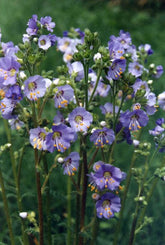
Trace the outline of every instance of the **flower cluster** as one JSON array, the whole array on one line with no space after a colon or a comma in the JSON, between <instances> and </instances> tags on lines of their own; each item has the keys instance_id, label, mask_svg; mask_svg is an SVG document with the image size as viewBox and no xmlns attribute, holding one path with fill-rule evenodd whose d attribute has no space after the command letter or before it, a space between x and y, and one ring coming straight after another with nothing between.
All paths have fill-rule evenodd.
<instances>
[{"instance_id":1,"label":"flower cluster","mask_svg":"<svg viewBox=\"0 0 165 245\"><path fill-rule=\"evenodd\" d=\"M91 33L88 29L83 32L78 28L63 32L63 37L57 37L53 32L55 25L50 16L38 18L35 14L28 22L26 32L23 36L23 43L16 46L11 42L5 43L1 42L1 52L3 57L0 58L0 107L1 115L4 119L8 119L12 129L24 129L24 137L28 134L30 143L35 152L44 151L40 158L47 153L56 155L62 165L63 173L71 178L74 184L79 182L78 191L82 192L82 204L86 196L86 184L89 176L91 190L98 192L92 195L96 202L96 211L99 218L111 218L119 211L121 206L118 191L121 187L120 183L126 178L126 174L113 164L117 162L114 158L114 147L125 140L129 145L133 143L134 137L133 132L140 131L148 125L150 117L156 113L158 103L161 109L165 110L165 91L157 96L154 92L151 79L159 78L164 73L161 65L148 64L148 57L154 53L149 44L145 44L138 47L132 44L130 33L120 30L118 37L111 35L106 47L99 46L100 42L97 33ZM50 71L46 72L39 72L40 65L48 49L57 44L57 51L62 51L64 65L58 68L58 74ZM160 151L164 151L164 119L158 119L155 128L148 132L155 137L156 145ZM94 172L89 172L92 166ZM75 175L78 170L79 174ZM83 180L85 184L82 186Z\"/></svg>"},{"instance_id":2,"label":"flower cluster","mask_svg":"<svg viewBox=\"0 0 165 245\"><path fill-rule=\"evenodd\" d=\"M96 188L96 192L101 192L102 191L109 190L100 197L96 198L99 199L96 203L97 217L102 218L103 217L107 219L113 217L115 212L119 212L120 208L120 198L116 196L117 195L110 193L121 188L120 186L120 182L126 177L126 174L120 170L120 169L109 164L107 164L101 161L99 161L94 164L93 169L95 172L90 174L89 176L90 182L89 187L90 185L92 191Z\"/></svg>"}]
</instances>

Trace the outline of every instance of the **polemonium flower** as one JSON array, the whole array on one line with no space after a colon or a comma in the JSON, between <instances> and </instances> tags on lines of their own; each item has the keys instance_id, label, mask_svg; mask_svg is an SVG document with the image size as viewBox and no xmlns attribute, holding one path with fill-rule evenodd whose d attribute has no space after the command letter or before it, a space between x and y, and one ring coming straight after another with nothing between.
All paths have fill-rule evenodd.
<instances>
[{"instance_id":1,"label":"polemonium flower","mask_svg":"<svg viewBox=\"0 0 165 245\"><path fill-rule=\"evenodd\" d=\"M92 134L90 137L90 141L94 142L95 145L99 147L103 147L106 143L107 144L111 145L115 139L115 135L113 130L111 129L109 129L105 127L102 129L96 129Z\"/></svg>"},{"instance_id":2,"label":"polemonium flower","mask_svg":"<svg viewBox=\"0 0 165 245\"><path fill-rule=\"evenodd\" d=\"M57 39L57 48L62 52L66 52L68 48L72 45L72 39L68 37L60 38L59 36Z\"/></svg>"},{"instance_id":3,"label":"polemonium flower","mask_svg":"<svg viewBox=\"0 0 165 245\"><path fill-rule=\"evenodd\" d=\"M119 186L121 181L126 178L126 174L120 170L120 169L109 164L105 164L103 161L103 163L98 170L96 170L94 174L92 176L92 186L94 182L97 189L101 190L108 189L112 191L117 190Z\"/></svg>"},{"instance_id":4,"label":"polemonium flower","mask_svg":"<svg viewBox=\"0 0 165 245\"><path fill-rule=\"evenodd\" d=\"M36 35L38 31L38 25L37 27L38 20L36 19L38 19L37 15L33 15L31 19L29 19L27 26L28 24L28 28L26 30L27 34L31 36Z\"/></svg>"},{"instance_id":5,"label":"polemonium flower","mask_svg":"<svg viewBox=\"0 0 165 245\"><path fill-rule=\"evenodd\" d=\"M46 141L47 131L46 133L45 129L38 127L39 128L30 129L30 141L31 145L35 148L33 149L43 150L47 150Z\"/></svg>"},{"instance_id":6,"label":"polemonium flower","mask_svg":"<svg viewBox=\"0 0 165 245\"><path fill-rule=\"evenodd\" d=\"M139 91L137 90L142 90L146 91L146 93L150 92L150 87L149 89L148 85L146 81L142 81L141 79L137 78L135 82L132 86L133 89L135 94Z\"/></svg>"},{"instance_id":7,"label":"polemonium flower","mask_svg":"<svg viewBox=\"0 0 165 245\"><path fill-rule=\"evenodd\" d=\"M154 129L150 130L149 129L149 134L153 135L154 136L160 135L160 134L164 132L165 128L164 130L164 127L161 126L163 125L165 121L164 118L160 118L156 120L156 127Z\"/></svg>"},{"instance_id":8,"label":"polemonium flower","mask_svg":"<svg viewBox=\"0 0 165 245\"><path fill-rule=\"evenodd\" d=\"M24 88L24 93L27 98L31 100L37 100L39 98L44 96L46 91L46 83L43 77L38 75L34 75L36 76L32 76L27 79L24 83L25 87Z\"/></svg>"},{"instance_id":9,"label":"polemonium flower","mask_svg":"<svg viewBox=\"0 0 165 245\"><path fill-rule=\"evenodd\" d=\"M113 114L113 104L112 104L108 102L106 103L104 104L106 105L101 105L100 107L102 114L106 115L107 114ZM115 114L118 112L119 108L118 106L115 106Z\"/></svg>"},{"instance_id":10,"label":"polemonium flower","mask_svg":"<svg viewBox=\"0 0 165 245\"><path fill-rule=\"evenodd\" d=\"M40 22L42 26L48 30L48 31L53 32L53 28L55 27L55 23L53 21L52 23L52 18L49 16L45 16L47 17L41 17Z\"/></svg>"},{"instance_id":11,"label":"polemonium flower","mask_svg":"<svg viewBox=\"0 0 165 245\"><path fill-rule=\"evenodd\" d=\"M51 41L48 35L41 35L38 40L38 44L39 48L43 49L44 50L48 50L51 46Z\"/></svg>"},{"instance_id":12,"label":"polemonium flower","mask_svg":"<svg viewBox=\"0 0 165 245\"><path fill-rule=\"evenodd\" d=\"M63 116L60 111L57 111L55 116L54 117L53 121L53 125L57 125L62 124L66 121L65 120Z\"/></svg>"},{"instance_id":13,"label":"polemonium flower","mask_svg":"<svg viewBox=\"0 0 165 245\"><path fill-rule=\"evenodd\" d=\"M16 47L13 43L13 41L12 43L11 41L6 43L2 42L1 44L3 53L5 57L8 56L13 57L16 61L17 59L16 53L17 53L19 49L17 45Z\"/></svg>"},{"instance_id":14,"label":"polemonium flower","mask_svg":"<svg viewBox=\"0 0 165 245\"><path fill-rule=\"evenodd\" d=\"M108 44L109 51L110 57L111 60L120 59L122 56L123 58L124 50L124 49L122 45L117 41L109 41Z\"/></svg>"},{"instance_id":15,"label":"polemonium flower","mask_svg":"<svg viewBox=\"0 0 165 245\"><path fill-rule=\"evenodd\" d=\"M108 85L100 81L99 82L97 88L97 93L102 97L106 97L108 94L110 90L110 85Z\"/></svg>"},{"instance_id":16,"label":"polemonium flower","mask_svg":"<svg viewBox=\"0 0 165 245\"><path fill-rule=\"evenodd\" d=\"M67 64L69 73L70 75L75 74L76 74L76 76L75 80L78 81L79 81L84 78L84 70L83 66L81 62L76 61L76 62L71 63L71 64L69 63Z\"/></svg>"},{"instance_id":17,"label":"polemonium flower","mask_svg":"<svg viewBox=\"0 0 165 245\"><path fill-rule=\"evenodd\" d=\"M74 131L78 132L79 131L84 132L86 133L89 127L93 120L93 118L91 114L82 107L78 107L76 108L69 114L68 119L69 122L71 126L74 130Z\"/></svg>"},{"instance_id":18,"label":"polemonium flower","mask_svg":"<svg viewBox=\"0 0 165 245\"><path fill-rule=\"evenodd\" d=\"M116 126L116 133L117 135L120 131L120 137L118 137L117 143L119 143L125 140L127 140L125 141L129 144L132 144L133 141L132 140L129 128L128 127L124 127L124 128L123 130L123 126L121 122L119 121Z\"/></svg>"},{"instance_id":19,"label":"polemonium flower","mask_svg":"<svg viewBox=\"0 0 165 245\"><path fill-rule=\"evenodd\" d=\"M13 85L10 87L9 88L6 92L5 95L6 97L18 102L18 101L22 100L23 97L20 86L18 85Z\"/></svg>"},{"instance_id":20,"label":"polemonium flower","mask_svg":"<svg viewBox=\"0 0 165 245\"><path fill-rule=\"evenodd\" d=\"M129 48L129 46L130 46L132 42L130 34L131 33L125 32L122 30L120 30L119 35L120 36L116 37L113 35L110 36L110 40L112 41L116 41L120 42L120 43L123 47L125 49Z\"/></svg>"},{"instance_id":21,"label":"polemonium flower","mask_svg":"<svg viewBox=\"0 0 165 245\"><path fill-rule=\"evenodd\" d=\"M114 217L114 214L119 212L121 207L120 200L120 198L112 193L104 193L96 203L96 207L97 217L101 218L105 218L108 219Z\"/></svg>"},{"instance_id":22,"label":"polemonium flower","mask_svg":"<svg viewBox=\"0 0 165 245\"><path fill-rule=\"evenodd\" d=\"M55 102L55 107L58 108L65 108L68 104L69 102L73 100L74 92L73 88L69 85L66 85L62 86L56 87L57 91L55 94L54 98Z\"/></svg>"},{"instance_id":23,"label":"polemonium flower","mask_svg":"<svg viewBox=\"0 0 165 245\"><path fill-rule=\"evenodd\" d=\"M135 131L136 131L147 125L149 119L145 111L144 111L137 106L132 112L128 110L120 115L120 122L122 123L123 127L126 127L130 129L128 130Z\"/></svg>"},{"instance_id":24,"label":"polemonium flower","mask_svg":"<svg viewBox=\"0 0 165 245\"><path fill-rule=\"evenodd\" d=\"M147 55L149 55L153 54L153 50L151 49L151 45L149 44L143 44L145 45L140 45L139 48L140 51L147 53Z\"/></svg>"},{"instance_id":25,"label":"polemonium flower","mask_svg":"<svg viewBox=\"0 0 165 245\"><path fill-rule=\"evenodd\" d=\"M13 131L14 129L19 130L24 126L24 122L20 121L18 117L16 116L13 118L8 120L11 128Z\"/></svg>"},{"instance_id":26,"label":"polemonium flower","mask_svg":"<svg viewBox=\"0 0 165 245\"><path fill-rule=\"evenodd\" d=\"M0 86L5 85L5 86L10 85L12 85L16 83L16 76L19 70L20 66L20 65L13 57L7 56L5 57L0 58Z\"/></svg>"},{"instance_id":27,"label":"polemonium flower","mask_svg":"<svg viewBox=\"0 0 165 245\"><path fill-rule=\"evenodd\" d=\"M140 77L142 75L143 71L143 67L140 63L136 62L132 62L134 63L129 63L128 69L129 73L130 73L134 76L136 77Z\"/></svg>"},{"instance_id":28,"label":"polemonium flower","mask_svg":"<svg viewBox=\"0 0 165 245\"><path fill-rule=\"evenodd\" d=\"M59 152L63 152L70 147L70 143L75 139L75 134L71 128L63 124L59 124L61 125L53 126L52 128L53 132L48 133L47 138L46 136L46 141L47 149L49 152L53 152L56 148Z\"/></svg>"},{"instance_id":29,"label":"polemonium flower","mask_svg":"<svg viewBox=\"0 0 165 245\"><path fill-rule=\"evenodd\" d=\"M162 93L158 95L158 103L161 109L162 108L164 111L165 109L165 91L163 92Z\"/></svg>"},{"instance_id":30,"label":"polemonium flower","mask_svg":"<svg viewBox=\"0 0 165 245\"><path fill-rule=\"evenodd\" d=\"M121 77L121 74L125 71L126 67L126 60L124 59L115 59L112 63L112 64L109 68L107 76L108 79L112 79L117 80Z\"/></svg>"},{"instance_id":31,"label":"polemonium flower","mask_svg":"<svg viewBox=\"0 0 165 245\"><path fill-rule=\"evenodd\" d=\"M153 76L153 77L158 78L160 78L163 73L164 72L163 67L164 66L160 65L156 67L156 70L154 75Z\"/></svg>"},{"instance_id":32,"label":"polemonium flower","mask_svg":"<svg viewBox=\"0 0 165 245\"><path fill-rule=\"evenodd\" d=\"M74 175L74 172L76 172L79 166L80 157L78 152L71 152L64 160L64 164L62 166L64 170L64 172L63 173L68 175L71 176L69 175Z\"/></svg>"},{"instance_id":33,"label":"polemonium flower","mask_svg":"<svg viewBox=\"0 0 165 245\"><path fill-rule=\"evenodd\" d=\"M16 101L15 101L11 99L9 99L5 97L5 98L0 101L0 109L2 117L6 119L10 119L13 118L13 114L12 114L16 104Z\"/></svg>"}]
</instances>

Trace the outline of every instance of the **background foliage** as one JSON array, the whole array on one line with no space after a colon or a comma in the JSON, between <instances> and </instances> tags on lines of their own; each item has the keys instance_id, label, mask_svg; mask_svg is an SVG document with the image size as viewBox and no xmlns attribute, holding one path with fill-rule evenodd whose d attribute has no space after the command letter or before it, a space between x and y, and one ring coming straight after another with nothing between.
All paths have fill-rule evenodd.
<instances>
[{"instance_id":1,"label":"background foliage","mask_svg":"<svg viewBox=\"0 0 165 245\"><path fill-rule=\"evenodd\" d=\"M43 16L50 15L56 23L55 34L62 37L62 32L73 27L83 29L88 28L92 31L97 31L102 42L106 45L110 35L118 35L120 29L130 32L133 41L135 45L150 43L155 53L149 60L157 65L161 64L164 65L165 49L164 40L165 42L165 20L165 11L163 8L163 1L112 1L98 0L94 1L66 0L59 1L55 0L30 0L26 1L18 0L0 0L0 25L2 33L2 42L12 41L16 44L21 41L28 20L33 14L37 14L39 17ZM143 229L143 231L138 235L136 244L147 245L160 245L165 244L165 236L164 232L165 228L164 190L165 186L164 182L159 182L153 196L147 211L147 215L154 218L154 222ZM65 240L66 222L66 202L67 178L62 175L62 170L58 167L53 173L50 180L52 188L52 213L53 221L52 226L54 233L54 244L63 245ZM26 151L23 163L23 172L28 174L28 178L21 180L21 190L23 197L25 210L33 210L36 205L36 190L31 185L34 181L34 166L32 165L33 157ZM10 169L10 163L9 156L7 153L3 158L3 165L2 167L5 172L6 186L8 189L8 196L13 212L15 209L15 198L12 188L12 172ZM115 220L110 220L106 222L101 219L99 234L97 244L111 245L111 234L114 230ZM127 208L122 229L121 244L125 245L128 234L128 228L130 224L134 196L130 194L127 201ZM130 158L133 148L125 144L121 144L116 150L116 154L121 155L121 160L118 166L125 172L130 164ZM60 54L51 50L49 53L49 58L45 61L44 69L55 69L60 63ZM0 240L8 244L6 224L3 215L2 201L0 198L0 215L1 219L0 230ZM164 74L155 85L155 91L157 94L165 90ZM6 143L6 137L2 121L0 121L0 145ZM16 149L20 148L22 143L14 132L13 137ZM89 193L89 201L87 207L87 212L92 213L93 203ZM15 218L14 230L19 231L19 221ZM137 192L134 181L132 179L131 190ZM162 156L158 156L155 160L155 167L157 166ZM53 156L49 157L49 166L54 161ZM152 122L147 126L151 129L154 124L154 117ZM152 140L149 136L144 135L144 139ZM139 164L143 166L143 159L139 159ZM157 113L155 117L165 116ZM72 199L76 198L73 192ZM74 205L72 210L74 213ZM48 113L55 113L51 111Z\"/></svg>"}]
</instances>

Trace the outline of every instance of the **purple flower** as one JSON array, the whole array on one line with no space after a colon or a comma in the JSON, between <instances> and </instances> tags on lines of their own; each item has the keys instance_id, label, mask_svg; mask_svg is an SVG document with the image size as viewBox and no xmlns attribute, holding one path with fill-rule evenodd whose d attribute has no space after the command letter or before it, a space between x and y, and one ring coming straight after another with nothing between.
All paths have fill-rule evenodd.
<instances>
[{"instance_id":1,"label":"purple flower","mask_svg":"<svg viewBox=\"0 0 165 245\"><path fill-rule=\"evenodd\" d=\"M33 15L31 19L29 19L27 26L28 24L28 28L26 30L27 34L31 36L36 35L38 31L37 20L38 19L37 15Z\"/></svg>"},{"instance_id":2,"label":"purple flower","mask_svg":"<svg viewBox=\"0 0 165 245\"><path fill-rule=\"evenodd\" d=\"M82 107L78 107L74 109L69 115L68 120L71 126L74 130L74 131L78 132L77 131L85 132L86 133L89 127L93 120L93 118L91 114Z\"/></svg>"},{"instance_id":3,"label":"purple flower","mask_svg":"<svg viewBox=\"0 0 165 245\"><path fill-rule=\"evenodd\" d=\"M149 55L153 54L153 50L151 49L151 45L149 44L143 44L145 45L141 45L139 46L139 50L144 52L148 54L146 55Z\"/></svg>"},{"instance_id":4,"label":"purple flower","mask_svg":"<svg viewBox=\"0 0 165 245\"><path fill-rule=\"evenodd\" d=\"M104 106L102 105L101 104L100 108L102 112L102 114L106 115L107 114L113 114L113 105L111 103L107 102ZM115 113L117 113L119 109L119 107L117 106L115 106Z\"/></svg>"},{"instance_id":5,"label":"purple flower","mask_svg":"<svg viewBox=\"0 0 165 245\"><path fill-rule=\"evenodd\" d=\"M127 140L125 141L129 144L132 144L133 143L130 132L129 128L125 127L126 128L122 129L123 128L123 126L121 122L118 122L116 126L116 134L117 134L122 130L122 132L120 133L120 137L118 138L117 143L119 143L125 140Z\"/></svg>"},{"instance_id":6,"label":"purple flower","mask_svg":"<svg viewBox=\"0 0 165 245\"><path fill-rule=\"evenodd\" d=\"M17 59L16 53L17 53L19 49L18 46L14 46L13 42L9 41L11 42L4 43L4 42L1 43L3 54L4 52L4 56L8 56L13 57L16 61Z\"/></svg>"},{"instance_id":7,"label":"purple flower","mask_svg":"<svg viewBox=\"0 0 165 245\"><path fill-rule=\"evenodd\" d=\"M121 76L121 74L125 71L126 67L126 60L124 59L117 59L113 61L112 64L109 69L108 73L107 78L110 79L118 80Z\"/></svg>"},{"instance_id":8,"label":"purple flower","mask_svg":"<svg viewBox=\"0 0 165 245\"><path fill-rule=\"evenodd\" d=\"M108 189L112 191L116 190L119 186L121 181L126 178L126 174L120 170L120 169L109 164L105 164L103 161L101 165L99 160L99 165L100 167L94 172L96 173L92 173L89 175L90 179L90 185L88 185L93 187L90 189L94 189L93 186L100 190Z\"/></svg>"},{"instance_id":9,"label":"purple flower","mask_svg":"<svg viewBox=\"0 0 165 245\"><path fill-rule=\"evenodd\" d=\"M135 82L132 86L135 94L136 94L138 90L145 90L147 92L151 91L150 90L146 81L142 81L141 79L137 78Z\"/></svg>"},{"instance_id":10,"label":"purple flower","mask_svg":"<svg viewBox=\"0 0 165 245\"><path fill-rule=\"evenodd\" d=\"M69 102L73 100L74 92L74 91L70 85L66 85L62 86L56 87L57 91L55 94L54 98L55 100L55 107L58 108L65 108L68 104Z\"/></svg>"},{"instance_id":11,"label":"purple flower","mask_svg":"<svg viewBox=\"0 0 165 245\"><path fill-rule=\"evenodd\" d=\"M5 98L1 100L0 103L0 109L2 117L6 119L10 119L13 118L13 114L12 114L15 107L16 103L14 100L6 98Z\"/></svg>"},{"instance_id":12,"label":"purple flower","mask_svg":"<svg viewBox=\"0 0 165 245\"><path fill-rule=\"evenodd\" d=\"M53 21L52 23L52 18L49 16L45 16L47 17L41 17L40 21L41 25L47 29L48 31L53 32L53 28L55 27L55 23Z\"/></svg>"},{"instance_id":13,"label":"purple flower","mask_svg":"<svg viewBox=\"0 0 165 245\"><path fill-rule=\"evenodd\" d=\"M46 138L47 151L52 152L56 149L60 152L63 152L70 147L71 140L72 141L73 141L75 137L75 134L71 128L66 126L67 125L62 124L55 126L52 127L53 132L49 133L48 134Z\"/></svg>"},{"instance_id":14,"label":"purple flower","mask_svg":"<svg viewBox=\"0 0 165 245\"><path fill-rule=\"evenodd\" d=\"M45 129L38 127L39 128L30 129L30 141L31 145L35 148L33 149L43 150L47 150L46 140L47 132L46 133Z\"/></svg>"},{"instance_id":15,"label":"purple flower","mask_svg":"<svg viewBox=\"0 0 165 245\"><path fill-rule=\"evenodd\" d=\"M122 30L120 30L119 35L119 37L116 37L113 35L110 36L110 41L118 41L123 47L125 49L129 48L129 45L130 47L132 41L131 40L130 33L126 32L125 32Z\"/></svg>"},{"instance_id":16,"label":"purple flower","mask_svg":"<svg viewBox=\"0 0 165 245\"><path fill-rule=\"evenodd\" d=\"M143 71L143 66L137 62L132 62L134 63L130 63L128 67L129 74L130 72L133 76L138 77L142 75Z\"/></svg>"},{"instance_id":17,"label":"purple flower","mask_svg":"<svg viewBox=\"0 0 165 245\"><path fill-rule=\"evenodd\" d=\"M164 111L165 109L165 91L163 92L162 93L158 95L158 103L161 109L162 108Z\"/></svg>"},{"instance_id":18,"label":"purple flower","mask_svg":"<svg viewBox=\"0 0 165 245\"><path fill-rule=\"evenodd\" d=\"M46 91L46 83L44 78L38 75L34 75L36 76L32 76L28 78L25 82L25 84L24 93L27 98L31 100L37 100L39 98L44 96Z\"/></svg>"},{"instance_id":19,"label":"purple flower","mask_svg":"<svg viewBox=\"0 0 165 245\"><path fill-rule=\"evenodd\" d=\"M123 58L124 50L124 49L122 45L117 41L109 41L108 44L109 49L110 57L111 60L120 59L122 56Z\"/></svg>"},{"instance_id":20,"label":"purple flower","mask_svg":"<svg viewBox=\"0 0 165 245\"><path fill-rule=\"evenodd\" d=\"M105 218L108 219L114 217L114 213L119 212L121 207L120 200L120 198L112 193L106 192L108 193L103 194L100 199L96 202L96 207L97 217L101 218Z\"/></svg>"},{"instance_id":21,"label":"purple flower","mask_svg":"<svg viewBox=\"0 0 165 245\"><path fill-rule=\"evenodd\" d=\"M51 41L48 35L41 35L38 40L38 44L39 48L43 49L44 50L48 50L51 46Z\"/></svg>"},{"instance_id":22,"label":"purple flower","mask_svg":"<svg viewBox=\"0 0 165 245\"><path fill-rule=\"evenodd\" d=\"M158 78L160 78L164 71L162 65L160 65L156 67L156 70L154 75L153 76L153 77Z\"/></svg>"},{"instance_id":23,"label":"purple flower","mask_svg":"<svg viewBox=\"0 0 165 245\"><path fill-rule=\"evenodd\" d=\"M99 146L103 147L106 143L107 144L111 145L115 139L114 131L111 129L109 129L105 127L102 129L96 129L90 137L90 140L95 143L96 146L101 147Z\"/></svg>"},{"instance_id":24,"label":"purple flower","mask_svg":"<svg viewBox=\"0 0 165 245\"><path fill-rule=\"evenodd\" d=\"M13 57L7 56L5 57L0 58L0 88L3 85L7 86L8 85L12 85L16 83L16 76L19 70L20 66L20 65Z\"/></svg>"},{"instance_id":25,"label":"purple flower","mask_svg":"<svg viewBox=\"0 0 165 245\"><path fill-rule=\"evenodd\" d=\"M69 175L74 175L74 172L77 171L79 165L80 157L78 152L71 152L64 160L64 164L62 166L64 170L64 172L63 173L68 175L71 176Z\"/></svg>"},{"instance_id":26,"label":"purple flower","mask_svg":"<svg viewBox=\"0 0 165 245\"><path fill-rule=\"evenodd\" d=\"M17 129L15 130L20 130L22 126L23 127L24 126L24 122L20 121L18 117L16 116L13 118L8 120L11 128L12 130Z\"/></svg>"},{"instance_id":27,"label":"purple flower","mask_svg":"<svg viewBox=\"0 0 165 245\"><path fill-rule=\"evenodd\" d=\"M134 109L132 112L128 110L120 115L120 122L122 123L123 127L125 127L130 128L128 129L132 131L136 131L138 130L142 127L146 126L148 122L149 119L146 113L137 106L137 109Z\"/></svg>"},{"instance_id":28,"label":"purple flower","mask_svg":"<svg viewBox=\"0 0 165 245\"><path fill-rule=\"evenodd\" d=\"M77 75L75 79L77 81L79 81L84 78L84 70L83 66L81 62L75 61L77 62L70 63L72 64L68 63L67 65L69 70L69 74L72 75L73 73Z\"/></svg>"},{"instance_id":29,"label":"purple flower","mask_svg":"<svg viewBox=\"0 0 165 245\"><path fill-rule=\"evenodd\" d=\"M60 111L57 111L57 112L53 120L53 125L57 125L62 124L66 121L65 120L63 116Z\"/></svg>"},{"instance_id":30,"label":"purple flower","mask_svg":"<svg viewBox=\"0 0 165 245\"><path fill-rule=\"evenodd\" d=\"M154 136L158 136L159 135L163 132L164 132L164 128L159 125L157 125L154 129L150 130L149 129L149 134L150 134Z\"/></svg>"},{"instance_id":31,"label":"purple flower","mask_svg":"<svg viewBox=\"0 0 165 245\"><path fill-rule=\"evenodd\" d=\"M97 88L97 93L102 97L106 97L108 94L110 90L110 85L108 85L100 81L99 82Z\"/></svg>"},{"instance_id":32,"label":"purple flower","mask_svg":"<svg viewBox=\"0 0 165 245\"><path fill-rule=\"evenodd\" d=\"M56 41L57 41L57 39L56 35L52 34L49 33L48 36L51 42L51 46L54 46Z\"/></svg>"},{"instance_id":33,"label":"purple flower","mask_svg":"<svg viewBox=\"0 0 165 245\"><path fill-rule=\"evenodd\" d=\"M14 85L10 87L9 88L6 93L5 96L10 99L14 100L16 102L20 101L21 99L22 101L23 96L21 92L21 89L19 85Z\"/></svg>"}]
</instances>

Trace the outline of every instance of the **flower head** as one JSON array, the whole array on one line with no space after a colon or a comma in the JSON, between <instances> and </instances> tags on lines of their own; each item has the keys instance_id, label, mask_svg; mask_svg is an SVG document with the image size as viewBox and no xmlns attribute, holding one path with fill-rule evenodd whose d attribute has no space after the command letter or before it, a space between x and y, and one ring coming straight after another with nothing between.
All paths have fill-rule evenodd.
<instances>
[{"instance_id":1,"label":"flower head","mask_svg":"<svg viewBox=\"0 0 165 245\"><path fill-rule=\"evenodd\" d=\"M55 107L58 108L65 108L72 99L73 101L74 91L70 85L65 85L63 86L56 87L57 91L55 94L54 98L55 100Z\"/></svg>"},{"instance_id":2,"label":"flower head","mask_svg":"<svg viewBox=\"0 0 165 245\"><path fill-rule=\"evenodd\" d=\"M111 129L109 129L105 127L102 129L96 129L90 137L90 140L96 143L95 144L95 145L101 147L99 146L103 147L106 144L110 144L108 145L112 144L115 138L114 131Z\"/></svg>"},{"instance_id":3,"label":"flower head","mask_svg":"<svg viewBox=\"0 0 165 245\"><path fill-rule=\"evenodd\" d=\"M98 169L96 169L95 173L92 173L88 176L90 176L90 185L91 189L94 189L93 186L100 190L108 189L112 191L116 190L119 186L121 181L126 178L126 174L120 170L120 169L109 164L105 164L103 161L101 165L99 160L98 165Z\"/></svg>"},{"instance_id":4,"label":"flower head","mask_svg":"<svg viewBox=\"0 0 165 245\"><path fill-rule=\"evenodd\" d=\"M148 122L149 119L145 111L141 110L138 106L137 104L137 108L135 108L132 112L128 110L120 115L120 122L122 123L123 127L125 127L130 128L128 129L132 131L136 131L138 130L142 127L146 126Z\"/></svg>"},{"instance_id":5,"label":"flower head","mask_svg":"<svg viewBox=\"0 0 165 245\"><path fill-rule=\"evenodd\" d=\"M35 148L33 149L43 150L47 150L46 141L47 131L46 133L45 129L38 127L39 128L30 129L30 141L31 145Z\"/></svg>"},{"instance_id":6,"label":"flower head","mask_svg":"<svg viewBox=\"0 0 165 245\"><path fill-rule=\"evenodd\" d=\"M47 17L41 17L40 22L42 26L48 30L48 31L53 32L53 28L55 27L55 23L53 21L52 23L52 18L49 16L45 16Z\"/></svg>"},{"instance_id":7,"label":"flower head","mask_svg":"<svg viewBox=\"0 0 165 245\"><path fill-rule=\"evenodd\" d=\"M128 67L128 68L129 74L130 72L133 76L137 77L140 77L142 75L143 71L143 66L137 62L132 62L134 63L130 63Z\"/></svg>"},{"instance_id":8,"label":"flower head","mask_svg":"<svg viewBox=\"0 0 165 245\"><path fill-rule=\"evenodd\" d=\"M100 198L96 203L96 207L97 217L101 218L105 218L108 219L114 217L114 213L119 212L121 207L120 200L120 198L112 193L106 192L108 193L103 194Z\"/></svg>"},{"instance_id":9,"label":"flower head","mask_svg":"<svg viewBox=\"0 0 165 245\"><path fill-rule=\"evenodd\" d=\"M73 141L75 137L75 134L71 128L63 124L59 124L61 125L53 126L52 128L53 132L48 133L47 138L46 136L46 141L47 149L49 152L53 152L56 148L59 152L63 152L70 147L71 140L72 141Z\"/></svg>"},{"instance_id":10,"label":"flower head","mask_svg":"<svg viewBox=\"0 0 165 245\"><path fill-rule=\"evenodd\" d=\"M19 70L20 66L20 65L13 57L7 56L5 57L0 58L0 88L3 85L7 86L8 85L14 85L16 82L16 76Z\"/></svg>"},{"instance_id":11,"label":"flower head","mask_svg":"<svg viewBox=\"0 0 165 245\"><path fill-rule=\"evenodd\" d=\"M38 44L39 48L43 49L44 50L48 50L51 46L51 41L48 35L41 35L38 40Z\"/></svg>"},{"instance_id":12,"label":"flower head","mask_svg":"<svg viewBox=\"0 0 165 245\"><path fill-rule=\"evenodd\" d=\"M88 129L93 120L93 118L91 114L82 107L78 107L74 109L69 115L68 120L71 126L74 130L75 131L87 132Z\"/></svg>"},{"instance_id":13,"label":"flower head","mask_svg":"<svg viewBox=\"0 0 165 245\"><path fill-rule=\"evenodd\" d=\"M36 76L32 76L28 78L25 82L25 84L24 93L27 98L31 100L37 100L39 98L44 96L46 91L46 83L44 78L38 75L34 75Z\"/></svg>"},{"instance_id":14,"label":"flower head","mask_svg":"<svg viewBox=\"0 0 165 245\"><path fill-rule=\"evenodd\" d=\"M79 165L80 157L78 152L71 152L64 160L64 164L62 165L64 170L64 174L66 174L70 176L70 175L74 175L74 172L77 171Z\"/></svg>"},{"instance_id":15,"label":"flower head","mask_svg":"<svg viewBox=\"0 0 165 245\"><path fill-rule=\"evenodd\" d=\"M125 71L126 67L126 60L124 59L115 59L112 63L112 64L109 68L108 75L107 73L107 78L110 79L118 80L121 76L121 74Z\"/></svg>"}]
</instances>

